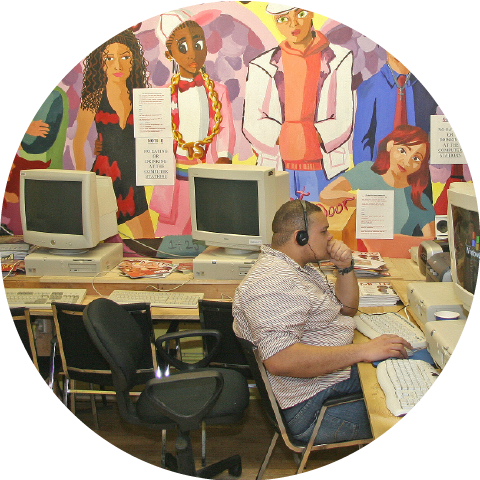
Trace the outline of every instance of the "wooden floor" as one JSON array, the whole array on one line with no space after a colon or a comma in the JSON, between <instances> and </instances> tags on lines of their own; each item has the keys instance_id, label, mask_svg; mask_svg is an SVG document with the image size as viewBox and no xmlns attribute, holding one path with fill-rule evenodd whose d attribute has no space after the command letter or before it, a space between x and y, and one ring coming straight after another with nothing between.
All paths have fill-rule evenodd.
<instances>
[{"instance_id":1,"label":"wooden floor","mask_svg":"<svg viewBox=\"0 0 480 480\"><path fill-rule=\"evenodd\" d=\"M237 453L241 455L243 471L240 478L244 480L255 479L260 465L266 452L273 433L262 411L260 401L252 398L243 421L240 425L218 427L214 426L207 427L207 463L209 464ZM102 438L129 454L153 465L160 466L160 432L149 430L124 423L119 417L115 403L111 402L105 409L99 401L99 419L100 429L95 432ZM280 438L263 479L270 479L281 478L295 474L296 468L292 452L286 448ZM356 451L359 447L346 447L311 454L305 471L316 469L340 459ZM88 402L77 402L77 417L88 426L93 429L93 418L91 412L87 410ZM200 459L200 432L196 431L191 434L196 459ZM167 447L168 451L173 453L174 432L168 432ZM220 479L232 479L226 472L216 477Z\"/></svg>"}]
</instances>

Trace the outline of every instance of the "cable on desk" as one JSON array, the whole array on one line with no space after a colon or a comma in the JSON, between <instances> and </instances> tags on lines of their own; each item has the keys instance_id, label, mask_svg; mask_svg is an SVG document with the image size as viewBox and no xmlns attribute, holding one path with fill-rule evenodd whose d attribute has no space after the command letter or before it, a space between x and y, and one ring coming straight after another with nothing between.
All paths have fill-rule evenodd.
<instances>
[{"instance_id":1,"label":"cable on desk","mask_svg":"<svg viewBox=\"0 0 480 480\"><path fill-rule=\"evenodd\" d=\"M96 274L92 277L92 287L96 294L100 296L101 297L106 298L109 296L101 294L96 288L94 284L95 279L100 275L111 271L119 265L120 265L121 262L120 262L117 264L110 270L101 271Z\"/></svg>"},{"instance_id":2,"label":"cable on desk","mask_svg":"<svg viewBox=\"0 0 480 480\"><path fill-rule=\"evenodd\" d=\"M191 279L187 279L186 281L173 288L169 289L161 289L153 285L147 285L145 289L146 290L150 289L149 288L149 287L154 290L161 292L170 292L175 290L179 288L188 283Z\"/></svg>"}]
</instances>

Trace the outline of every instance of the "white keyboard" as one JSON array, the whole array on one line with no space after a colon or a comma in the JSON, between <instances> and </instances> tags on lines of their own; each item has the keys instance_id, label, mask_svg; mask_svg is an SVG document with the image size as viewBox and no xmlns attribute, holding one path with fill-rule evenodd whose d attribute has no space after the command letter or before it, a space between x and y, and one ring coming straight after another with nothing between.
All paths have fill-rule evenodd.
<instances>
[{"instance_id":1,"label":"white keyboard","mask_svg":"<svg viewBox=\"0 0 480 480\"><path fill-rule=\"evenodd\" d=\"M409 412L420 400L438 377L438 373L433 366L423 360L401 359L388 359L379 363L377 367L377 379L385 395L387 407L394 416L402 416Z\"/></svg>"},{"instance_id":2,"label":"white keyboard","mask_svg":"<svg viewBox=\"0 0 480 480\"><path fill-rule=\"evenodd\" d=\"M153 307L191 308L198 308L198 301L204 297L204 293L193 293L171 292L149 291L121 290L114 290L109 296L108 298L120 304L131 303L148 303Z\"/></svg>"},{"instance_id":3,"label":"white keyboard","mask_svg":"<svg viewBox=\"0 0 480 480\"><path fill-rule=\"evenodd\" d=\"M7 288L5 290L9 307L24 307L34 309L46 309L50 308L52 302L76 304L81 304L86 296L87 290L85 289L50 289L43 288L39 289L35 288L29 289L23 288L21 289Z\"/></svg>"},{"instance_id":4,"label":"white keyboard","mask_svg":"<svg viewBox=\"0 0 480 480\"><path fill-rule=\"evenodd\" d=\"M373 314L367 314L363 313L355 316L357 330L366 336L371 339L375 338L383 334L394 334L399 336L409 342L412 346L414 350L422 349L427 347L426 339L422 331L411 322L404 317L395 313ZM414 351L408 351L409 355Z\"/></svg>"}]
</instances>

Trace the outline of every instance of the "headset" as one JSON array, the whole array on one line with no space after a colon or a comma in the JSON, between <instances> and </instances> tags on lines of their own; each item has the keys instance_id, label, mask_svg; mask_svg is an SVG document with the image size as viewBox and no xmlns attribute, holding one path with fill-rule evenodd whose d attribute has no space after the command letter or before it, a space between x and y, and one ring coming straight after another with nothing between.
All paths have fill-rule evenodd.
<instances>
[{"instance_id":1,"label":"headset","mask_svg":"<svg viewBox=\"0 0 480 480\"><path fill-rule=\"evenodd\" d=\"M300 200L301 206L302 206L304 221L305 229L297 232L296 239L297 243L301 246L304 246L308 244L309 238L308 231L308 227L307 210L306 203L304 200Z\"/></svg>"}]
</instances>

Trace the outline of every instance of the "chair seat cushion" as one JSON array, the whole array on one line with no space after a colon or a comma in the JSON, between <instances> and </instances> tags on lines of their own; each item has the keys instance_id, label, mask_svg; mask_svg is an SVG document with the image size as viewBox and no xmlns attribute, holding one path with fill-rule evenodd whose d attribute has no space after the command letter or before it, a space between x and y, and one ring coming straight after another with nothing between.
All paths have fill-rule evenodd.
<instances>
[{"instance_id":1,"label":"chair seat cushion","mask_svg":"<svg viewBox=\"0 0 480 480\"><path fill-rule=\"evenodd\" d=\"M244 376L235 370L218 368L214 369L222 374L224 381L224 385L219 397L204 419L209 424L217 424L237 422L241 420L244 410L248 406L249 396L248 385ZM157 397L171 409L177 413L188 415L196 412L200 405L204 404L212 394L216 382L212 378L208 383L203 380L196 382L182 382L178 384L163 384L159 382L153 386L153 397ZM136 412L142 422L167 427L173 424L171 419L166 415L159 412L158 407L148 394L143 392L136 403ZM208 371L213 369L203 368L194 371ZM179 403L178 398L184 399Z\"/></svg>"}]
</instances>

